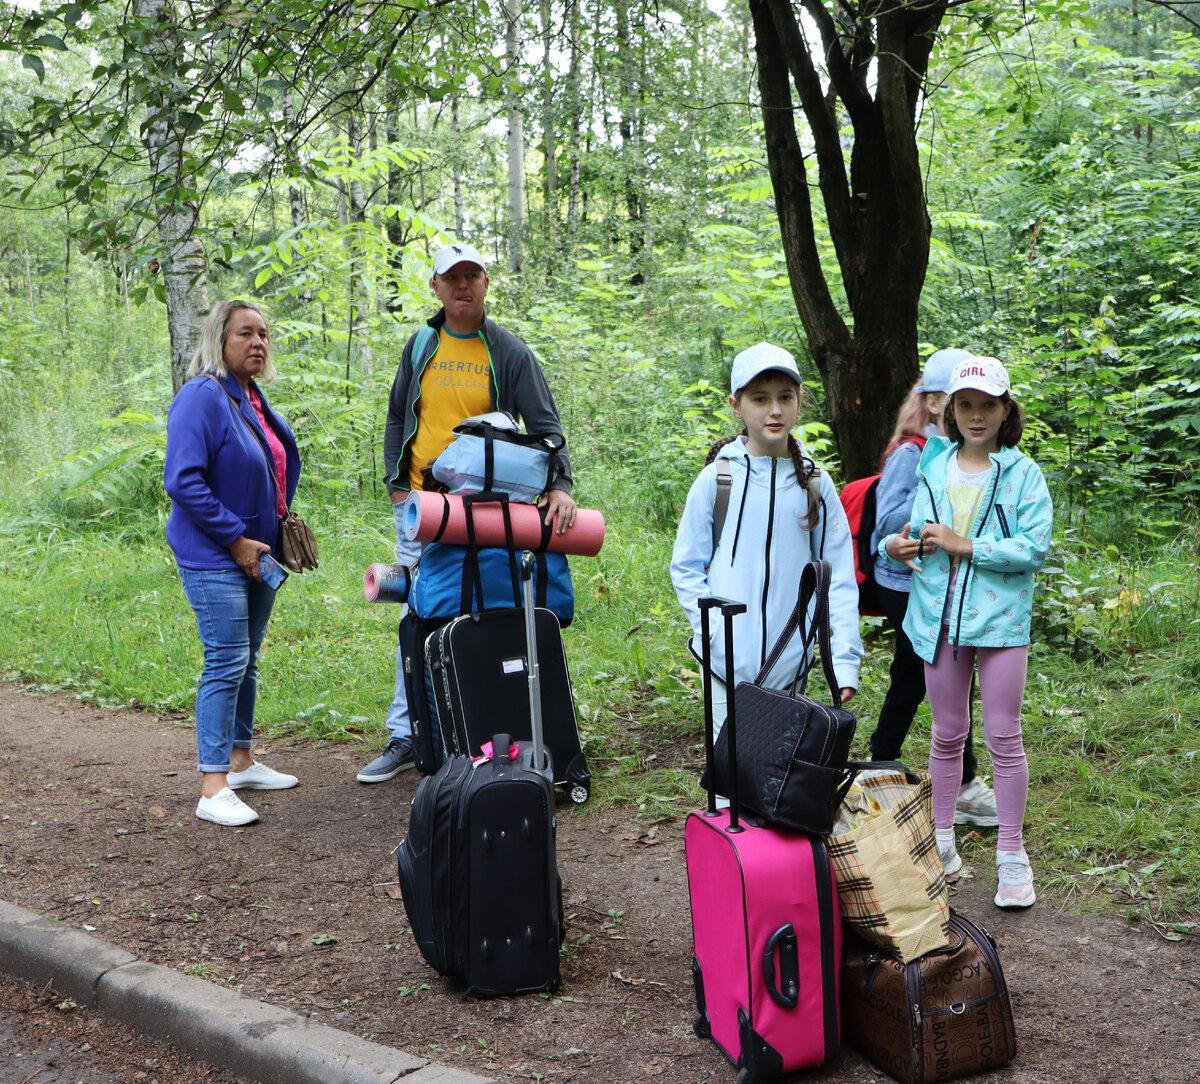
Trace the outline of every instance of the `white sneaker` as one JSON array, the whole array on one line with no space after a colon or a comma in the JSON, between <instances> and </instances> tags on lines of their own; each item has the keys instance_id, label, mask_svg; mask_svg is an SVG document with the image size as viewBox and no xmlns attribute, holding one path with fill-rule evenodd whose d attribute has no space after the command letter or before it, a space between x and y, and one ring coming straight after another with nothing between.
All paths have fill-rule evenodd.
<instances>
[{"instance_id":1,"label":"white sneaker","mask_svg":"<svg viewBox=\"0 0 1200 1084\"><path fill-rule=\"evenodd\" d=\"M971 781L961 787L956 803L954 823L979 827L998 827L998 815L994 791L985 782L981 777L975 776Z\"/></svg>"},{"instance_id":2,"label":"white sneaker","mask_svg":"<svg viewBox=\"0 0 1200 1084\"><path fill-rule=\"evenodd\" d=\"M997 907L1008 909L1021 909L1031 907L1036 901L1031 865L1026 854L1023 850L1019 852L997 852L996 861L998 869L998 887L994 901Z\"/></svg>"},{"instance_id":3,"label":"white sneaker","mask_svg":"<svg viewBox=\"0 0 1200 1084\"><path fill-rule=\"evenodd\" d=\"M957 880L963 864L955 846L952 842L948 849L939 851L943 864L943 870L947 881Z\"/></svg>"},{"instance_id":4,"label":"white sneaker","mask_svg":"<svg viewBox=\"0 0 1200 1084\"><path fill-rule=\"evenodd\" d=\"M201 796L196 809L196 817L224 826L242 826L259 820L259 815L239 799L232 789L225 787L212 798Z\"/></svg>"},{"instance_id":5,"label":"white sneaker","mask_svg":"<svg viewBox=\"0 0 1200 1084\"><path fill-rule=\"evenodd\" d=\"M295 787L298 783L298 778L278 771L264 764L254 761L249 768L240 772L227 772L226 777L228 787L234 790L244 789L259 790L280 790Z\"/></svg>"}]
</instances>

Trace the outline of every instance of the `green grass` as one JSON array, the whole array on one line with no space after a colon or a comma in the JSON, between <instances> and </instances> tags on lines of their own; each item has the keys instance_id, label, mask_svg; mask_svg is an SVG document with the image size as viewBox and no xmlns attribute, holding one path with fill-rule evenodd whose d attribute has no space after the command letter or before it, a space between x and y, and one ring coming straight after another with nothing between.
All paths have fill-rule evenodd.
<instances>
[{"instance_id":1,"label":"green grass","mask_svg":"<svg viewBox=\"0 0 1200 1084\"><path fill-rule=\"evenodd\" d=\"M1184 537L1151 562L1135 566L1099 552L1073 554L1064 572L1048 579L1041 628L1031 658L1024 724L1032 778L1025 834L1040 882L1078 906L1117 912L1172 936L1195 930L1200 914L1200 855L1192 844L1200 835L1200 641L1195 574ZM8 517L0 566L0 652L7 677L47 689L63 689L101 704L189 715L202 659L194 625L154 514L95 526ZM649 823L681 816L701 801L694 774L702 759L696 675L667 573L671 536L641 522L634 507L583 493L583 503L605 508L609 523L606 545L596 559L573 559L578 617L565 634L585 746L595 774L592 813L621 804ZM280 593L261 663L259 732L376 744L391 694L397 607L365 603L360 579L369 562L391 559L391 522L385 506L345 499L338 513L313 511L323 561L318 573L291 577ZM864 754L887 681L891 634L871 621L864 625L868 652L854 709L859 716L858 753ZM963 857L989 877L994 833L962 832ZM929 718L924 706L908 742L906 758L917 767L927 763ZM1091 595L1063 598L1067 581L1085 584Z\"/></svg>"}]
</instances>

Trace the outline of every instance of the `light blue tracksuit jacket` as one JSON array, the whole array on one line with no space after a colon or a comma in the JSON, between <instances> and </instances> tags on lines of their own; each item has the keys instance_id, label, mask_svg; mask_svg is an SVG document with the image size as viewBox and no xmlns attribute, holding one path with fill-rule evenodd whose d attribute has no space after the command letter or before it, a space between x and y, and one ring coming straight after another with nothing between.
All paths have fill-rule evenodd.
<instances>
[{"instance_id":1,"label":"light blue tracksuit jacket","mask_svg":"<svg viewBox=\"0 0 1200 1084\"><path fill-rule=\"evenodd\" d=\"M1029 643L1035 573L1046 557L1052 537L1053 505L1042 472L1034 461L1015 448L1002 448L990 456L993 466L984 487L983 499L970 532L972 555L962 559L948 608L952 558L942 550L921 560L922 570L912 575L909 606L903 626L918 656L930 664L935 661L940 632L946 627L948 644L982 647L1022 646ZM925 522L953 524L946 486L947 467L960 446L940 437L929 440L921 457L917 490L911 517L910 537L916 538ZM886 537L879 542L879 560L897 566L886 551Z\"/></svg>"},{"instance_id":2,"label":"light blue tracksuit jacket","mask_svg":"<svg viewBox=\"0 0 1200 1084\"><path fill-rule=\"evenodd\" d=\"M713 595L748 604L747 612L734 618L736 682L753 680L796 605L801 572L810 559L824 558L833 566L829 597L833 667L839 687L856 688L863 650L859 630L858 598L850 531L834 485L826 472L820 472L821 517L814 531L804 530L808 509L808 490L799 483L790 458L752 457L740 436L717 454L730 465L731 485L728 513L715 552L712 541L713 512L717 487L717 463L706 465L692 485L676 536L670 569L673 585L694 633L688 647L700 659L699 598ZM789 687L804 659L799 637L795 637L765 680L768 688ZM722 621L711 622L713 676L724 681L726 648Z\"/></svg>"}]
</instances>

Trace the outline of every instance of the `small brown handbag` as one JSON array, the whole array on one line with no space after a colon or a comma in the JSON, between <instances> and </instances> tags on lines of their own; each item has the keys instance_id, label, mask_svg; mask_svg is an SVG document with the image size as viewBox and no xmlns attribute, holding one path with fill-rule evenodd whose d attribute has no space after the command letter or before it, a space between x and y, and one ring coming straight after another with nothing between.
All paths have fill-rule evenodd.
<instances>
[{"instance_id":1,"label":"small brown handbag","mask_svg":"<svg viewBox=\"0 0 1200 1084\"><path fill-rule=\"evenodd\" d=\"M1003 1066L1016 1056L1016 1039L1009 993L992 937L952 909L949 921L951 944L907 963L847 931L843 952L840 996L843 1040L894 1079L909 1084L928 1084Z\"/></svg>"},{"instance_id":2,"label":"small brown handbag","mask_svg":"<svg viewBox=\"0 0 1200 1084\"><path fill-rule=\"evenodd\" d=\"M281 562L294 572L317 569L319 563L317 543L312 530L297 513L290 511L280 522L279 538L280 556Z\"/></svg>"}]
</instances>

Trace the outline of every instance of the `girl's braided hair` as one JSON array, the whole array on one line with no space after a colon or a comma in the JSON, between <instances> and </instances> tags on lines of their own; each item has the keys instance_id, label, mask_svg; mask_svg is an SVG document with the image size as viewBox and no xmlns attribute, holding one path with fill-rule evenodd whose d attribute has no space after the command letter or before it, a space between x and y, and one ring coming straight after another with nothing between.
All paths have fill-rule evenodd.
<instances>
[{"instance_id":1,"label":"girl's braided hair","mask_svg":"<svg viewBox=\"0 0 1200 1084\"><path fill-rule=\"evenodd\" d=\"M808 496L808 513L806 519L805 529L810 531L814 529L819 521L820 513L819 500L808 483L819 474L819 469L813 461L803 453L801 446L794 436L789 433L787 449L799 483L806 489ZM713 462L721 449L741 436L747 436L748 432L744 427L740 434L731 435L720 439L712 445L705 460L705 466Z\"/></svg>"}]
</instances>

